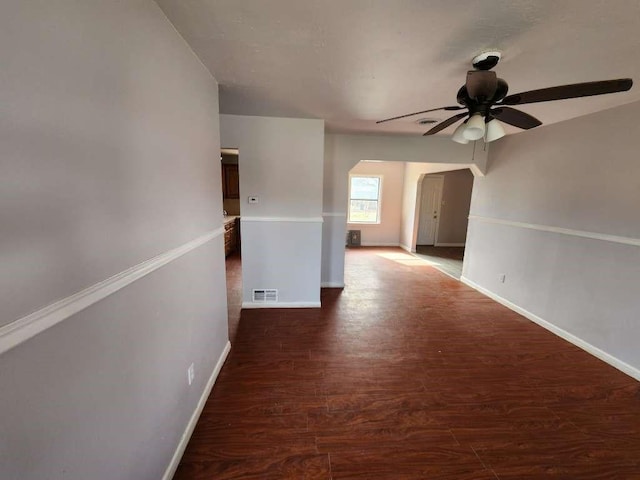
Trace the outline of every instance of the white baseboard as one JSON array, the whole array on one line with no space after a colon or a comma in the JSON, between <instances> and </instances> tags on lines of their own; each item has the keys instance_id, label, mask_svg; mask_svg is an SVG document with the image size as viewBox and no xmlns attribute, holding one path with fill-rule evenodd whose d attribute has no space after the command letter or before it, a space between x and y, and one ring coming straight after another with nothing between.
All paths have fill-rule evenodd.
<instances>
[{"instance_id":1,"label":"white baseboard","mask_svg":"<svg viewBox=\"0 0 640 480\"><path fill-rule=\"evenodd\" d=\"M399 247L400 245L399 243L395 242L364 242L359 246L366 247Z\"/></svg>"},{"instance_id":2,"label":"white baseboard","mask_svg":"<svg viewBox=\"0 0 640 480\"><path fill-rule=\"evenodd\" d=\"M322 282L321 284L321 288L344 288L345 286L345 284L340 282Z\"/></svg>"},{"instance_id":3,"label":"white baseboard","mask_svg":"<svg viewBox=\"0 0 640 480\"><path fill-rule=\"evenodd\" d=\"M265 222L288 223L323 223L323 217L257 217L241 216L240 219L241 223L258 222Z\"/></svg>"},{"instance_id":4,"label":"white baseboard","mask_svg":"<svg viewBox=\"0 0 640 480\"><path fill-rule=\"evenodd\" d=\"M253 309L276 308L320 308L322 303L318 302L275 302L271 303L265 302L242 302L242 309Z\"/></svg>"},{"instance_id":5,"label":"white baseboard","mask_svg":"<svg viewBox=\"0 0 640 480\"><path fill-rule=\"evenodd\" d=\"M161 480L171 480L175 473L204 407L217 378L221 369L225 362L231 348L230 340L228 341L223 350L202 394L194 412L193 413L179 442L172 458Z\"/></svg>"},{"instance_id":6,"label":"white baseboard","mask_svg":"<svg viewBox=\"0 0 640 480\"><path fill-rule=\"evenodd\" d=\"M410 253L415 253L415 250L413 250L408 246L403 244L399 244L399 247L406 251Z\"/></svg>"},{"instance_id":7,"label":"white baseboard","mask_svg":"<svg viewBox=\"0 0 640 480\"><path fill-rule=\"evenodd\" d=\"M440 243L436 242L434 246L437 247L464 247L465 245L465 243Z\"/></svg>"},{"instance_id":8,"label":"white baseboard","mask_svg":"<svg viewBox=\"0 0 640 480\"><path fill-rule=\"evenodd\" d=\"M619 359L563 329L549 322L485 288L477 284L463 275L459 280L467 285L521 315L560 337L573 344L633 378L640 381L640 370Z\"/></svg>"}]
</instances>

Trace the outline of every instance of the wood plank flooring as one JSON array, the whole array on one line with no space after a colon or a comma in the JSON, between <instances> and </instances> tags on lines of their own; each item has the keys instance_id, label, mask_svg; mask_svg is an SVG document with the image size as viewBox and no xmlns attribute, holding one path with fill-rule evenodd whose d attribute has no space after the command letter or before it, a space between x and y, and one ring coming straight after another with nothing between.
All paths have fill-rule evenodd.
<instances>
[{"instance_id":1,"label":"wood plank flooring","mask_svg":"<svg viewBox=\"0 0 640 480\"><path fill-rule=\"evenodd\" d=\"M322 310L254 310L242 311L229 355L180 464L175 479L449 479L454 480L605 479L640 479L640 390L637 382L570 344L399 249L360 249L347 251L345 290L327 289L322 292ZM238 282L239 274L231 270L240 262L231 263L229 275Z\"/></svg>"}]
</instances>

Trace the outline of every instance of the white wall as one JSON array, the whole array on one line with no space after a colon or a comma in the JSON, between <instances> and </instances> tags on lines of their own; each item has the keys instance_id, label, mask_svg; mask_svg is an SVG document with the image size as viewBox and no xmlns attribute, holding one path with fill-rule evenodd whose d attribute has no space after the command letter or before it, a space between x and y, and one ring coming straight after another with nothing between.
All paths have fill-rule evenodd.
<instances>
[{"instance_id":1,"label":"white wall","mask_svg":"<svg viewBox=\"0 0 640 480\"><path fill-rule=\"evenodd\" d=\"M273 306L320 306L320 273L322 230L322 202L324 121L320 120L221 115L221 136L223 148L239 148L239 162L242 248L243 304L246 308L257 306L252 304L252 289L275 288L279 290L279 303ZM258 196L259 203L250 205L247 201L248 196Z\"/></svg>"},{"instance_id":2,"label":"white wall","mask_svg":"<svg viewBox=\"0 0 640 480\"><path fill-rule=\"evenodd\" d=\"M4 479L161 479L228 340L222 231L217 84L151 0L119 2L50 0L46 2L7 0L0 3L0 103L3 109L0 118L0 316L1 320L0 397L0 477ZM136 265L204 235L204 243L149 274ZM113 294L105 281L113 276L131 283ZM186 369L195 362L195 383L188 387ZM41 310L62 299L66 301L64 308Z\"/></svg>"},{"instance_id":3,"label":"white wall","mask_svg":"<svg viewBox=\"0 0 640 480\"><path fill-rule=\"evenodd\" d=\"M488 175L483 178L475 177L471 214L464 268L464 277L538 318L605 353L601 355L624 369L626 363L639 379L640 357L640 300L638 296L640 281L640 165L636 156L640 146L640 102L504 138L492 145ZM501 284L497 276L506 273L506 282Z\"/></svg>"},{"instance_id":4,"label":"white wall","mask_svg":"<svg viewBox=\"0 0 640 480\"><path fill-rule=\"evenodd\" d=\"M402 192L404 176L404 162L360 162L349 173L353 175L377 175L382 176L382 184L380 208L380 224L347 223L347 229L361 230L361 240L363 246L399 246L402 205ZM346 207L348 211L348 202Z\"/></svg>"},{"instance_id":5,"label":"white wall","mask_svg":"<svg viewBox=\"0 0 640 480\"><path fill-rule=\"evenodd\" d=\"M486 164L487 152L482 148L473 144L463 145L457 144L445 136L430 137L349 135L341 135L327 134L325 140L323 203L323 212L324 220L322 238L322 285L327 286L340 286L344 284L344 248L346 228L346 210L348 191L348 173L360 160L375 160L405 162L437 162L447 165L444 170L451 169L452 164L462 168L471 168L474 174L482 175ZM405 186L408 179L405 172ZM403 205L403 226L405 213ZM415 214L415 204L413 208Z\"/></svg>"}]
</instances>

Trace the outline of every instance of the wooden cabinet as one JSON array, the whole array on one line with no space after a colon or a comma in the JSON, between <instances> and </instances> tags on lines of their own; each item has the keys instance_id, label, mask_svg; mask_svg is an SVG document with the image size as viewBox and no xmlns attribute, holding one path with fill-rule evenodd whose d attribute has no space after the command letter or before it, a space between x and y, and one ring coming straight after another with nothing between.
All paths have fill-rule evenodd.
<instances>
[{"instance_id":1,"label":"wooden cabinet","mask_svg":"<svg viewBox=\"0 0 640 480\"><path fill-rule=\"evenodd\" d=\"M236 251L238 247L239 233L238 218L230 221L225 222L224 226L225 230L224 238L225 242L225 257Z\"/></svg>"},{"instance_id":2,"label":"wooden cabinet","mask_svg":"<svg viewBox=\"0 0 640 480\"><path fill-rule=\"evenodd\" d=\"M237 164L222 164L222 174L223 194L223 198L228 199L239 199L239 172Z\"/></svg>"}]
</instances>

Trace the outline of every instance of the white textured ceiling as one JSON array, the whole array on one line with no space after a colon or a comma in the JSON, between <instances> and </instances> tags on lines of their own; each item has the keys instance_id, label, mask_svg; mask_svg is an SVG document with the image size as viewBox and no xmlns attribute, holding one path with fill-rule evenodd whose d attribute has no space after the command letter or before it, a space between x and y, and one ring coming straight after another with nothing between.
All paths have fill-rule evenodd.
<instances>
[{"instance_id":1,"label":"white textured ceiling","mask_svg":"<svg viewBox=\"0 0 640 480\"><path fill-rule=\"evenodd\" d=\"M413 122L416 118L376 125L376 120L405 113L447 105L455 105L456 92L463 83L472 57L483 50L502 50L504 58L494 70L510 84L509 93L571 83L625 77L640 81L640 0L242 0L157 0L159 6L220 83L220 113L252 115L324 118L329 132L421 133L428 129ZM629 92L518 107L548 124L640 100L640 82ZM436 112L429 117L446 119L450 112Z\"/></svg>"}]
</instances>

